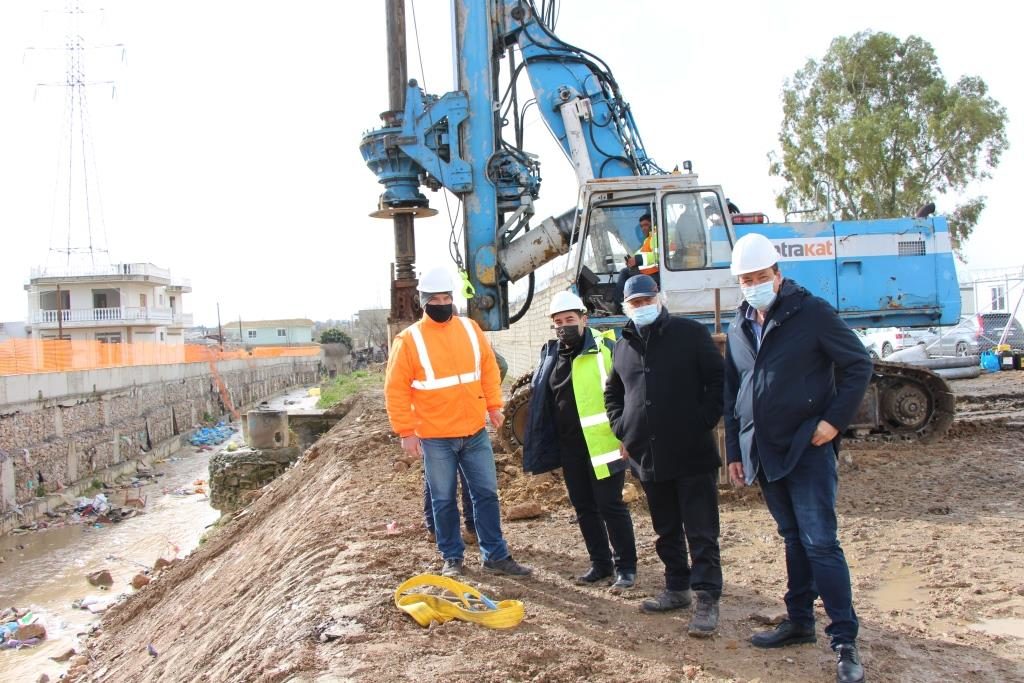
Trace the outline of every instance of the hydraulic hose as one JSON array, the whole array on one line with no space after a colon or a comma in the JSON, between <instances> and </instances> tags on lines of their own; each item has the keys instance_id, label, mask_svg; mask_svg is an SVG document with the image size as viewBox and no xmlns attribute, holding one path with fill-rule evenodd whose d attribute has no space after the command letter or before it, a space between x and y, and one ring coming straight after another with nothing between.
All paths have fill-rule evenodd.
<instances>
[{"instance_id":1,"label":"hydraulic hose","mask_svg":"<svg viewBox=\"0 0 1024 683\"><path fill-rule=\"evenodd\" d=\"M528 289L526 298L520 310L509 318L509 324L515 324L524 316L529 309L534 295L535 285L535 273L530 272L528 276Z\"/></svg>"}]
</instances>

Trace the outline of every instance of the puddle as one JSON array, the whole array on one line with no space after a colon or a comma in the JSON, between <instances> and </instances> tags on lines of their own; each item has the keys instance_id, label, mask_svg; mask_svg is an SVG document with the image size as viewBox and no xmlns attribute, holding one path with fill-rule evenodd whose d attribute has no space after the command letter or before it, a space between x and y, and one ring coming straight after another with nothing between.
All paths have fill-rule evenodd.
<instances>
[{"instance_id":1,"label":"puddle","mask_svg":"<svg viewBox=\"0 0 1024 683\"><path fill-rule=\"evenodd\" d=\"M47 630L47 638L36 647L19 650L0 650L0 681L35 681L43 672L55 681L68 666L48 660L78 645L78 634L86 632L101 617L86 610L73 610L72 601L89 596L107 600L132 591L128 583L135 574L150 566L159 556L186 555L196 547L205 529L220 516L203 495L180 496L163 492L190 485L195 479L208 479L209 452L194 453L194 447L185 447L166 462L155 465L154 470L165 474L155 484L127 492L131 498L143 497L146 502L145 513L115 524L103 524L100 529L86 523L0 538L0 554L5 560L0 566L0 604L32 609ZM116 583L108 592L88 585L84 575L99 569L110 569ZM119 492L111 496L111 503L122 504L125 493Z\"/></svg>"},{"instance_id":2,"label":"puddle","mask_svg":"<svg viewBox=\"0 0 1024 683\"><path fill-rule=\"evenodd\" d=\"M916 607L926 601L927 595L922 586L921 578L913 567L901 566L888 574L879 587L869 593L868 598L879 609L887 612L897 610L901 611Z\"/></svg>"},{"instance_id":3,"label":"puddle","mask_svg":"<svg viewBox=\"0 0 1024 683\"><path fill-rule=\"evenodd\" d=\"M970 625L970 629L984 632L992 635L1011 636L1011 637L1024 638L1024 619L1020 618L1000 618L984 620L979 623Z\"/></svg>"},{"instance_id":4,"label":"puddle","mask_svg":"<svg viewBox=\"0 0 1024 683\"><path fill-rule=\"evenodd\" d=\"M316 410L316 405L320 396L309 396L309 387L290 390L285 393L268 400L268 408L275 410L285 410L289 413Z\"/></svg>"}]
</instances>

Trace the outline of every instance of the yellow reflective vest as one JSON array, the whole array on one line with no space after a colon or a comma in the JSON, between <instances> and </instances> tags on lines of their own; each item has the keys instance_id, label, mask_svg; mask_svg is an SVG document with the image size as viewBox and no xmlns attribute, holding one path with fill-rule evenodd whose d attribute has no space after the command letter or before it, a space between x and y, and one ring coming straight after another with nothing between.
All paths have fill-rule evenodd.
<instances>
[{"instance_id":1,"label":"yellow reflective vest","mask_svg":"<svg viewBox=\"0 0 1024 683\"><path fill-rule=\"evenodd\" d=\"M596 346L578 355L572 362L571 375L575 400L582 430L592 465L597 479L603 479L612 475L608 464L621 459L619 443L612 430L605 410L604 388L612 367L612 356L611 347L616 340L614 331L601 332L595 329L590 329Z\"/></svg>"}]
</instances>

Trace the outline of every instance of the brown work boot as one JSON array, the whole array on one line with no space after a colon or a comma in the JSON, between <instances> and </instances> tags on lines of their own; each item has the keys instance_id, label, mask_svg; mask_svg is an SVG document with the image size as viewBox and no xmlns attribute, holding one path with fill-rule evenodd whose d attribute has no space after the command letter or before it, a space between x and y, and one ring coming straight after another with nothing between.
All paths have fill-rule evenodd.
<instances>
[{"instance_id":1,"label":"brown work boot","mask_svg":"<svg viewBox=\"0 0 1024 683\"><path fill-rule=\"evenodd\" d=\"M463 530L461 535L464 542L467 546L476 545L478 542L475 527L467 526Z\"/></svg>"}]
</instances>

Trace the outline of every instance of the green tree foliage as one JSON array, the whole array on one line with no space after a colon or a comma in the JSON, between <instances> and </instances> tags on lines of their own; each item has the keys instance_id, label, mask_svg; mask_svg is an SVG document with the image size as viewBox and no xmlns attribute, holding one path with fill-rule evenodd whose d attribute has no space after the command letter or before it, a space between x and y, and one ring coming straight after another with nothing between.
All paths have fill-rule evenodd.
<instances>
[{"instance_id":1,"label":"green tree foliage","mask_svg":"<svg viewBox=\"0 0 1024 683\"><path fill-rule=\"evenodd\" d=\"M320 338L320 343L326 344L329 343L341 343L346 345L350 350L354 347L352 341L349 335L344 331L337 328L331 328L322 332Z\"/></svg>"},{"instance_id":2,"label":"green tree foliage","mask_svg":"<svg viewBox=\"0 0 1024 683\"><path fill-rule=\"evenodd\" d=\"M902 41L891 34L869 32L835 38L821 62L811 60L786 83L783 92L784 119L780 133L781 159L771 154L771 174L782 177L788 184L776 201L779 208L790 211L815 206L823 219L827 198L834 217L845 219L865 219L913 215L918 207L935 200L940 213L948 214L954 246L957 250L970 235L986 203L983 196L971 198L952 210L937 201L939 195L965 193L972 181L988 178L1007 147L1005 109L989 95L983 79L966 75L953 85L945 81L930 43L913 35Z\"/></svg>"}]
</instances>

